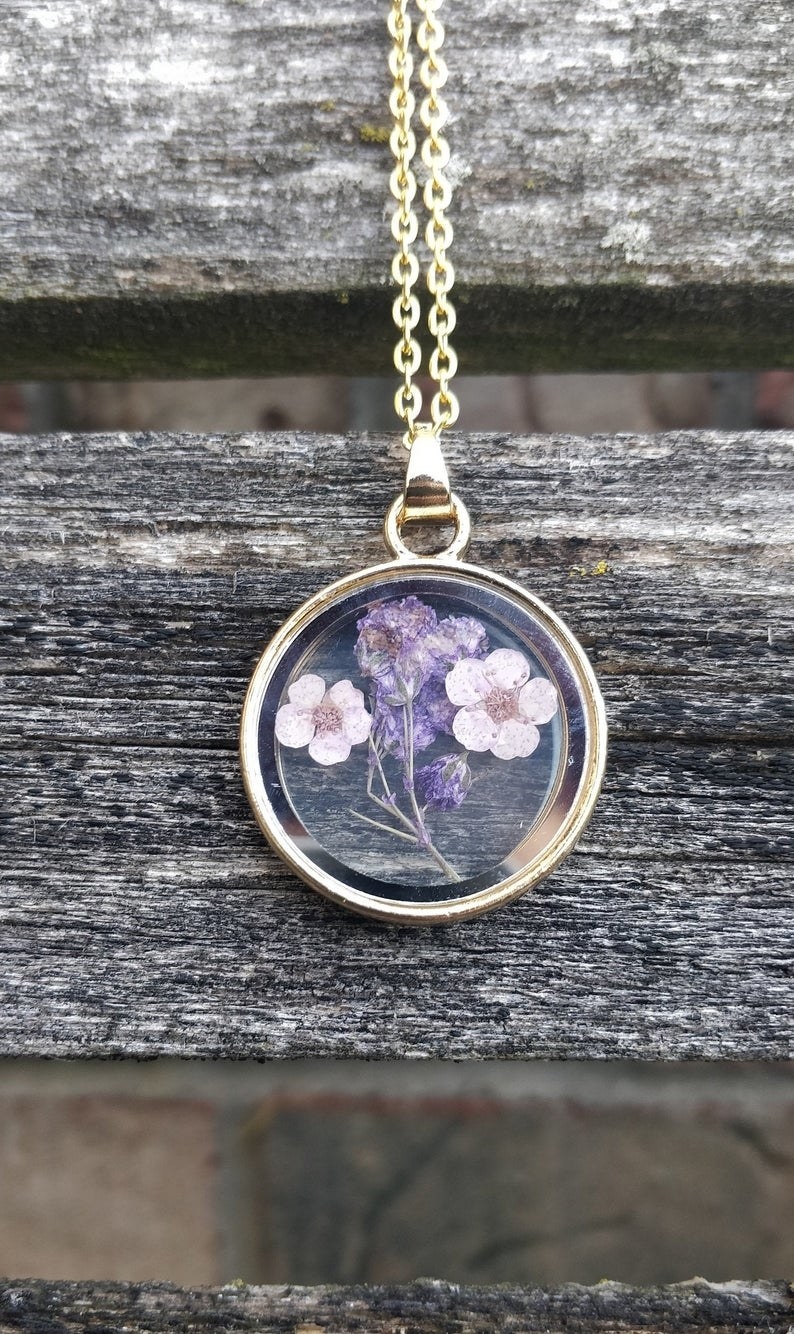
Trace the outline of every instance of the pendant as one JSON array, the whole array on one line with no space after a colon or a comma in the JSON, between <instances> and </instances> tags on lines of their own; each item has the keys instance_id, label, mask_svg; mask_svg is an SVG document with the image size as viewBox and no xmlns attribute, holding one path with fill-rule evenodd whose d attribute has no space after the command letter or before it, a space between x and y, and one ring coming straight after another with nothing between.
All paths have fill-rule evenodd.
<instances>
[{"instance_id":1,"label":"pendant","mask_svg":"<svg viewBox=\"0 0 794 1334\"><path fill-rule=\"evenodd\" d=\"M426 924L468 919L516 898L549 874L574 847L593 809L605 765L606 727L603 704L591 666L572 633L544 603L504 577L463 562L471 525L463 503L451 493L437 436L423 430L412 444L406 486L385 517L384 536L393 560L336 581L297 610L277 633L255 667L244 705L241 730L241 759L246 789L256 818L273 848L303 880L328 898L361 914L397 923ZM455 538L442 553L428 558L413 554L403 540L403 528L417 519L455 522Z\"/></svg>"}]
</instances>

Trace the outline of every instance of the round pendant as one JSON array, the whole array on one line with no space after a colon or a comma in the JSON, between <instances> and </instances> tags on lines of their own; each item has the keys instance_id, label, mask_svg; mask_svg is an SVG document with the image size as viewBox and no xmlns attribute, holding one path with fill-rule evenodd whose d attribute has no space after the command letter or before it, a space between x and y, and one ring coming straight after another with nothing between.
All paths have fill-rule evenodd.
<instances>
[{"instance_id":1,"label":"round pendant","mask_svg":"<svg viewBox=\"0 0 794 1334\"><path fill-rule=\"evenodd\" d=\"M565 626L541 601L499 575L452 560L414 558L379 566L340 580L308 601L280 629L258 662L243 707L240 753L246 787L257 820L274 849L304 881L332 900L359 913L391 921L419 924L467 919L518 897L551 871L572 850L591 813L603 773L607 737L603 703L587 656Z\"/></svg>"}]
</instances>

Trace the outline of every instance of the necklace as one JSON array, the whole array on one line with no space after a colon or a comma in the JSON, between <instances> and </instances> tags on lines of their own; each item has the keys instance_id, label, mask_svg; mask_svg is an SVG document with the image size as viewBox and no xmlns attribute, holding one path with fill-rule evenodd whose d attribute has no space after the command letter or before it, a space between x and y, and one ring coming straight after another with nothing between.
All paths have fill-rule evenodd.
<instances>
[{"instance_id":1,"label":"necklace","mask_svg":"<svg viewBox=\"0 0 794 1334\"><path fill-rule=\"evenodd\" d=\"M408 452L405 486L385 515L384 537L391 561L341 579L303 604L276 634L257 664L245 699L241 730L241 759L245 784L256 818L275 851L313 888L355 911L386 920L421 924L470 918L519 896L551 871L572 850L593 809L604 769L606 732L603 704L591 667L571 632L545 604L504 577L462 562L471 537L469 514L450 486L440 437L458 418L458 402L450 386L458 362L448 339L455 328L450 250L447 109L441 90L447 80L439 0L415 0L421 16L414 35L421 59L425 232L428 250L429 333L435 341L427 371L436 388L428 421L421 421L422 397L415 379L422 357L414 332L419 321L416 196L412 32L408 0L390 0L391 131L394 259L395 364L402 378L394 400ZM420 556L408 545L408 530L418 522L452 526L453 538L438 555Z\"/></svg>"}]
</instances>

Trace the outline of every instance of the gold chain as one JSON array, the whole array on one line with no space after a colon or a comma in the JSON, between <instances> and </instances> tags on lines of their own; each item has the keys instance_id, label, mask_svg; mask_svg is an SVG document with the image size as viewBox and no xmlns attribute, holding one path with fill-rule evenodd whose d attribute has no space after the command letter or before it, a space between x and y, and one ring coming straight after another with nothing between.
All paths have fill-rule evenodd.
<instances>
[{"instance_id":1,"label":"gold chain","mask_svg":"<svg viewBox=\"0 0 794 1334\"><path fill-rule=\"evenodd\" d=\"M451 154L443 131L450 114L440 91L447 79L447 67L440 50L444 40L444 29L436 14L444 0L415 0L422 16L416 30L416 43L423 56L418 76L426 92L420 107L420 120L426 132L420 155L428 174L422 197L429 216L424 235L431 257L426 279L432 302L428 317L428 329L437 342L429 358L428 374L438 387L430 405L432 430L435 435L458 419L459 403L449 386L457 367L457 357L448 340L457 320L449 296L455 273L447 255L454 233L445 213L451 201L451 186L444 172ZM413 290L419 274L419 263L412 248L418 233L418 220L412 204L418 190L413 165L417 144L411 125L416 103L410 86L413 67L411 48L412 25L408 10L409 0L391 0L388 27L393 43L388 62L393 81L389 104L394 123L389 142L396 164L390 178L390 190L397 202L390 229L398 248L392 264L392 276L400 291L393 304L393 318L400 334L393 361L404 379L395 396L396 413L407 426L406 443L411 444L418 428L422 404L421 390L413 381L421 362L421 349L413 333L420 318L420 304Z\"/></svg>"}]
</instances>

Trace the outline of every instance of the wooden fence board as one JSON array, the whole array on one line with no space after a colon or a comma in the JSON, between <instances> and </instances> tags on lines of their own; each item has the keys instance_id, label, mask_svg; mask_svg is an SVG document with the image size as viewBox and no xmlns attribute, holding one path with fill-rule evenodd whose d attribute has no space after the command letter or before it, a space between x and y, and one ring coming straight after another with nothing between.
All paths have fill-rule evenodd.
<instances>
[{"instance_id":1,"label":"wooden fence board","mask_svg":"<svg viewBox=\"0 0 794 1334\"><path fill-rule=\"evenodd\" d=\"M4 174L0 235L0 374L10 377L182 375L308 371L380 372L391 368L389 265L386 38L383 0L361 0L354 14L346 0L165 0L135 9L123 0L4 0L0 84L0 153ZM790 9L787 1L683 0L668 3L534 0L516 6L489 0L456 0L446 17L453 160L459 346L464 370L792 365L794 161L791 154Z\"/></svg>"},{"instance_id":2,"label":"wooden fence board","mask_svg":"<svg viewBox=\"0 0 794 1334\"><path fill-rule=\"evenodd\" d=\"M708 1283L700 1279L666 1288L638 1289L606 1281L593 1288L571 1284L552 1290L502 1285L492 1288L476 1288L425 1280L407 1286L314 1288L260 1286L181 1290L166 1284L53 1283L40 1281L0 1282L0 1334L101 1330L114 1334L170 1334L175 1328L214 1334L282 1334L287 1330L302 1334L450 1334L492 1334L631 1334L635 1331L681 1334L697 1331L786 1334L794 1311L791 1287L783 1282Z\"/></svg>"},{"instance_id":3,"label":"wooden fence board","mask_svg":"<svg viewBox=\"0 0 794 1334\"><path fill-rule=\"evenodd\" d=\"M678 1057L783 1057L792 1055L792 736L790 555L792 434L681 434L647 437L453 437L448 450L456 485L475 513L475 559L512 575L555 606L587 645L606 696L612 738L606 787L593 822L575 854L532 895L479 921L421 932L350 917L293 880L269 852L249 813L237 771L236 734L244 687L261 647L289 610L333 577L382 558L379 519L400 483L404 452L394 440L283 435L6 437L0 443L0 839L0 1053L55 1056Z\"/></svg>"}]
</instances>

